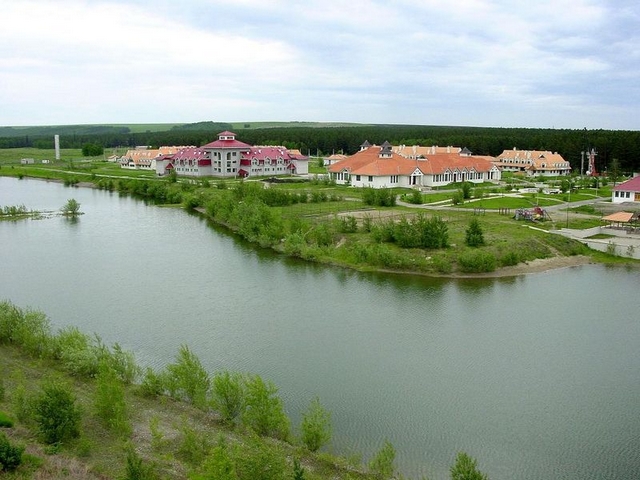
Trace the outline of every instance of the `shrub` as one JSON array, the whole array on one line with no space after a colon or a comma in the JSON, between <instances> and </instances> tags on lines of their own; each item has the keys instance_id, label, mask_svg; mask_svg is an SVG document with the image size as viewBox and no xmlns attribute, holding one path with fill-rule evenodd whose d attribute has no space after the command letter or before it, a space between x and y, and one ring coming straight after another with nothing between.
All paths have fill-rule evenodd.
<instances>
[{"instance_id":1,"label":"shrub","mask_svg":"<svg viewBox=\"0 0 640 480\"><path fill-rule=\"evenodd\" d=\"M234 458L222 436L217 445L212 448L203 465L200 474L191 475L192 480L239 480L236 471Z\"/></svg>"},{"instance_id":2,"label":"shrub","mask_svg":"<svg viewBox=\"0 0 640 480\"><path fill-rule=\"evenodd\" d=\"M176 362L167 366L167 386L171 396L191 402L195 406L201 408L206 406L206 401L207 395L210 385L210 380L208 375L197 356L185 345L181 345Z\"/></svg>"},{"instance_id":3,"label":"shrub","mask_svg":"<svg viewBox=\"0 0 640 480\"><path fill-rule=\"evenodd\" d=\"M162 395L165 392L166 386L165 376L161 374L156 373L151 367L147 367L139 390L142 395L148 397L153 397Z\"/></svg>"},{"instance_id":4,"label":"shrub","mask_svg":"<svg viewBox=\"0 0 640 480\"><path fill-rule=\"evenodd\" d=\"M51 382L43 385L41 393L35 399L33 403L34 415L39 431L42 436L45 443L50 444L60 443L78 437L80 433L81 412L79 408L76 404L76 399L70 387L61 383Z\"/></svg>"},{"instance_id":5,"label":"shrub","mask_svg":"<svg viewBox=\"0 0 640 480\"><path fill-rule=\"evenodd\" d=\"M13 426L13 421L8 417L6 413L0 411L0 427L5 428L12 428Z\"/></svg>"},{"instance_id":6,"label":"shrub","mask_svg":"<svg viewBox=\"0 0 640 480\"><path fill-rule=\"evenodd\" d=\"M224 421L228 423L233 423L241 413L244 406L244 384L242 375L238 373L231 373L227 371L217 373L213 378L212 387L212 398L211 403L213 408L218 411Z\"/></svg>"},{"instance_id":7,"label":"shrub","mask_svg":"<svg viewBox=\"0 0 640 480\"><path fill-rule=\"evenodd\" d=\"M285 478L286 463L285 462L285 455L274 446L272 446L256 438L254 438L245 445L234 447L232 456L238 480L280 480Z\"/></svg>"},{"instance_id":8,"label":"shrub","mask_svg":"<svg viewBox=\"0 0 640 480\"><path fill-rule=\"evenodd\" d=\"M151 464L146 464L133 448L134 447L130 447L127 452L126 460L125 473L123 477L124 480L155 480L160 477L156 474L155 467Z\"/></svg>"},{"instance_id":9,"label":"shrub","mask_svg":"<svg viewBox=\"0 0 640 480\"><path fill-rule=\"evenodd\" d=\"M458 263L462 272L469 273L482 273L491 272L496 269L496 257L492 253L483 251L471 251L461 254L458 258Z\"/></svg>"},{"instance_id":10,"label":"shrub","mask_svg":"<svg viewBox=\"0 0 640 480\"><path fill-rule=\"evenodd\" d=\"M191 427L184 420L181 429L181 436L177 452L179 456L192 466L200 465L206 457L211 448L211 446L205 435L200 433Z\"/></svg>"},{"instance_id":11,"label":"shrub","mask_svg":"<svg viewBox=\"0 0 640 480\"><path fill-rule=\"evenodd\" d=\"M513 251L506 252L500 257L499 262L501 266L512 266L517 265L520 261L520 257L517 251Z\"/></svg>"},{"instance_id":12,"label":"shrub","mask_svg":"<svg viewBox=\"0 0 640 480\"><path fill-rule=\"evenodd\" d=\"M4 378L2 377L0 377L0 401L3 401L5 397L5 391Z\"/></svg>"},{"instance_id":13,"label":"shrub","mask_svg":"<svg viewBox=\"0 0 640 480\"><path fill-rule=\"evenodd\" d=\"M315 452L331 440L331 414L322 407L318 398L316 396L312 401L308 409L303 415L301 426L302 434L302 440L305 445L310 451Z\"/></svg>"},{"instance_id":14,"label":"shrub","mask_svg":"<svg viewBox=\"0 0 640 480\"><path fill-rule=\"evenodd\" d=\"M369 465L371 472L379 478L382 479L389 479L393 476L395 469L395 459L396 453L392 444L387 440L378 453L374 456Z\"/></svg>"},{"instance_id":15,"label":"shrub","mask_svg":"<svg viewBox=\"0 0 640 480\"><path fill-rule=\"evenodd\" d=\"M0 471L11 471L16 469L22 462L22 455L24 451L24 446L13 445L4 433L0 432Z\"/></svg>"},{"instance_id":16,"label":"shrub","mask_svg":"<svg viewBox=\"0 0 640 480\"><path fill-rule=\"evenodd\" d=\"M97 374L100 364L101 353L95 344L93 339L80 331L77 327L65 327L53 338L52 343L53 357L61 361L64 368L73 375L88 377L93 377Z\"/></svg>"},{"instance_id":17,"label":"shrub","mask_svg":"<svg viewBox=\"0 0 640 480\"><path fill-rule=\"evenodd\" d=\"M477 469L476 460L463 452L458 452L455 463L450 467L451 480L488 480L488 477Z\"/></svg>"},{"instance_id":18,"label":"shrub","mask_svg":"<svg viewBox=\"0 0 640 480\"><path fill-rule=\"evenodd\" d=\"M277 395L277 388L271 382L265 382L259 375L253 375L248 377L245 383L246 392L245 401L245 407L242 418L244 424L246 425L259 435L266 436L270 436L281 439L286 440L289 434L289 420L285 414L282 401Z\"/></svg>"},{"instance_id":19,"label":"shrub","mask_svg":"<svg viewBox=\"0 0 640 480\"><path fill-rule=\"evenodd\" d=\"M100 369L96 379L96 389L94 399L94 406L96 414L105 425L115 432L121 435L126 436L131 433L131 427L128 417L128 409L125 397L125 390L122 381L114 370L105 366Z\"/></svg>"}]
</instances>

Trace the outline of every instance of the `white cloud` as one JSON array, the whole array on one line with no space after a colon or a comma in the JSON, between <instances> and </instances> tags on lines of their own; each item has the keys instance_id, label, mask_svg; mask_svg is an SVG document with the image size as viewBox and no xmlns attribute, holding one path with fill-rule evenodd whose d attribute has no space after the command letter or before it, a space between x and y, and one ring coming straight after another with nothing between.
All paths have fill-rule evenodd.
<instances>
[{"instance_id":1,"label":"white cloud","mask_svg":"<svg viewBox=\"0 0 640 480\"><path fill-rule=\"evenodd\" d=\"M634 2L622 0L615 11L608 3L589 0L514 1L464 0L454 2L439 0L311 0L307 2L240 0L233 2L212 0L162 1L150 2L146 0L60 1L33 0L7 3L2 9L3 27L0 31L0 106L5 124L44 123L40 118L60 118L54 123L139 122L218 120L335 120L389 123L412 123L544 126L584 126L585 120L574 118L583 105L599 105L590 118L593 128L640 128L636 114L638 100L626 92L637 92L639 39L636 29L639 14Z\"/></svg>"}]
</instances>

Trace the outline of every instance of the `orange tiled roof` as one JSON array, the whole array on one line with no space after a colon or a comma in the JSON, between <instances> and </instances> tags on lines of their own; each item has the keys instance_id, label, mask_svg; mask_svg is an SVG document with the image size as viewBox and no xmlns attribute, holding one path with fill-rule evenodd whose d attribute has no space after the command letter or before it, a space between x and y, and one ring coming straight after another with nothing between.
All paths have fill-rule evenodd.
<instances>
[{"instance_id":1,"label":"orange tiled roof","mask_svg":"<svg viewBox=\"0 0 640 480\"><path fill-rule=\"evenodd\" d=\"M336 173L346 170L352 175L388 176L393 175L411 175L417 168L424 174L441 174L447 171L462 170L481 172L490 171L494 164L487 157L471 156L462 156L456 153L438 153L417 159L410 159L394 152L384 158L380 156L381 146L372 146L340 161L335 163L329 167L329 172Z\"/></svg>"},{"instance_id":2,"label":"orange tiled roof","mask_svg":"<svg viewBox=\"0 0 640 480\"><path fill-rule=\"evenodd\" d=\"M514 150L505 150L497 158L497 164L510 166L521 165L527 165L529 169L540 170L553 170L570 168L569 164L558 152L530 150Z\"/></svg>"}]
</instances>

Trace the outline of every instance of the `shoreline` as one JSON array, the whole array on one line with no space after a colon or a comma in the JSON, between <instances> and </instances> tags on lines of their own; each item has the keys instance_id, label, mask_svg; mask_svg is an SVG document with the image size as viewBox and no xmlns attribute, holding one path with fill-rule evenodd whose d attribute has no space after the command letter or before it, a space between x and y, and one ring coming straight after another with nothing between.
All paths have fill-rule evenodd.
<instances>
[{"instance_id":1,"label":"shoreline","mask_svg":"<svg viewBox=\"0 0 640 480\"><path fill-rule=\"evenodd\" d=\"M564 256L557 256L541 259L537 259L525 262L512 266L497 268L494 272L478 273L461 273L441 274L430 272L408 271L370 268L362 269L354 266L336 263L310 260L288 255L276 249L271 248L271 250L281 255L302 260L321 265L335 266L352 270L382 273L389 273L397 275L414 275L438 278L463 279L473 279L514 277L536 273L542 273L547 271L580 266L584 265L601 263L586 255ZM233 228L208 216L203 208L195 208L197 212L205 218L233 232ZM97 188L93 182L81 181L73 186L82 188ZM26 177L26 178L50 182L63 183L62 179L54 178Z\"/></svg>"}]
</instances>

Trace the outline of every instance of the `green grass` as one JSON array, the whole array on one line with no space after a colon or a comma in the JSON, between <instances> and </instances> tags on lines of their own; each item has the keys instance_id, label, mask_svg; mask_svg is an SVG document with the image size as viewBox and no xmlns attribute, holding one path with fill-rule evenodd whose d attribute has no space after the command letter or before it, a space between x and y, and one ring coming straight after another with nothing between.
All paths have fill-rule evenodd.
<instances>
[{"instance_id":1,"label":"green grass","mask_svg":"<svg viewBox=\"0 0 640 480\"><path fill-rule=\"evenodd\" d=\"M554 199L542 197L537 198L528 196L518 197L514 197L504 196L506 197L484 198L480 200L468 201L466 203L457 205L457 207L471 209L480 208L496 210L503 208L513 209L526 208L531 208L537 205L542 207L556 205L561 202Z\"/></svg>"},{"instance_id":2,"label":"green grass","mask_svg":"<svg viewBox=\"0 0 640 480\"><path fill-rule=\"evenodd\" d=\"M55 159L55 151L51 149L23 148L13 148L9 149L0 149L0 165L15 164L19 165L22 158L32 158L41 163L42 159L47 159L54 163ZM81 149L61 149L60 153L62 161L73 160L83 160L87 158L82 155Z\"/></svg>"}]
</instances>

